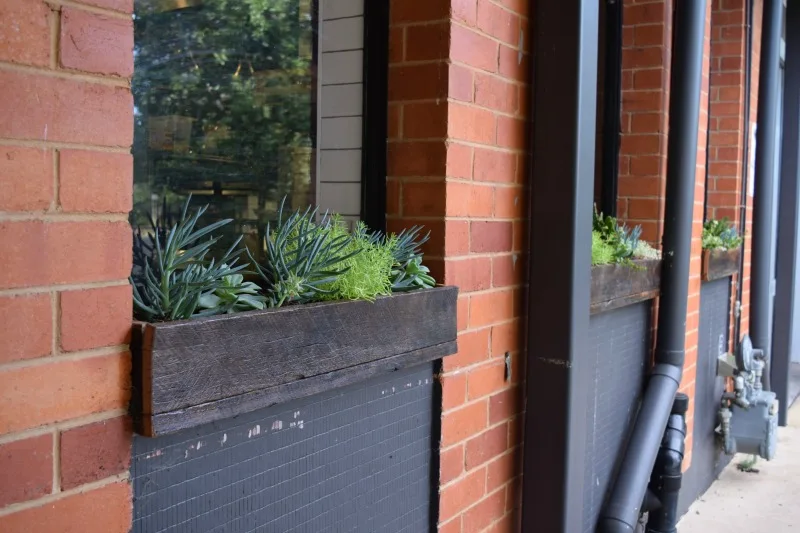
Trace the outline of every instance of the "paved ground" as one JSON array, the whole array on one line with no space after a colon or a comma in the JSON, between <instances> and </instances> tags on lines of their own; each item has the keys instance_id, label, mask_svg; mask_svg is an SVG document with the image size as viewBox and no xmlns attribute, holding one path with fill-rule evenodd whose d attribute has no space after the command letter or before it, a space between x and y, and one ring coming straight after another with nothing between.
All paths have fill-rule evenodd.
<instances>
[{"instance_id":1,"label":"paved ground","mask_svg":"<svg viewBox=\"0 0 800 533\"><path fill-rule=\"evenodd\" d=\"M779 533L800 531L800 402L794 404L789 413L789 426L779 429L779 442L775 459L770 462L759 460L755 466L759 473L745 473L738 470L737 465L747 456L737 456L705 495L693 505L679 525L679 533Z\"/></svg>"}]
</instances>

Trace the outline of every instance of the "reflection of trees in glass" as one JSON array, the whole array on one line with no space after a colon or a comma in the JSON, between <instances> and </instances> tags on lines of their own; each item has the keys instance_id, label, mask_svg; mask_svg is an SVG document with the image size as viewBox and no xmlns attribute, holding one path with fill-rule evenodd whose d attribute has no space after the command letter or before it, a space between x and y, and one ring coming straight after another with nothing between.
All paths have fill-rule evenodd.
<instances>
[{"instance_id":1,"label":"reflection of trees in glass","mask_svg":"<svg viewBox=\"0 0 800 533\"><path fill-rule=\"evenodd\" d=\"M134 223L139 223L164 196L173 207L179 205L182 197L190 191L205 191L214 197L196 195L195 202L211 202L210 216L235 218L230 232L240 232L244 223L256 224L271 215L276 198L289 192L290 168L299 168L291 154L309 154L313 135L314 85L312 63L313 23L309 0L136 0L135 31L135 73L132 84L135 103L135 188Z\"/></svg>"}]
</instances>

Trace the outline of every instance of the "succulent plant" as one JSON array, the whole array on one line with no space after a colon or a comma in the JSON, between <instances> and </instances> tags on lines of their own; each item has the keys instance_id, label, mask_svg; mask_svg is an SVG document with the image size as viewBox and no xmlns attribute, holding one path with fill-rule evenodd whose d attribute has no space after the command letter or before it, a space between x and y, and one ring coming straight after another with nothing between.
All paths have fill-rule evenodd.
<instances>
[{"instance_id":1,"label":"succulent plant","mask_svg":"<svg viewBox=\"0 0 800 533\"><path fill-rule=\"evenodd\" d=\"M221 286L201 296L199 302L199 307L206 310L217 310L223 313L230 313L244 311L265 309L267 298L260 294L260 288L256 283L244 281L244 276L240 273L227 275L223 277Z\"/></svg>"},{"instance_id":2,"label":"succulent plant","mask_svg":"<svg viewBox=\"0 0 800 533\"><path fill-rule=\"evenodd\" d=\"M736 230L726 217L718 220L707 220L704 224L702 236L702 245L703 249L716 249L729 250L738 248L742 244L743 240Z\"/></svg>"}]
</instances>

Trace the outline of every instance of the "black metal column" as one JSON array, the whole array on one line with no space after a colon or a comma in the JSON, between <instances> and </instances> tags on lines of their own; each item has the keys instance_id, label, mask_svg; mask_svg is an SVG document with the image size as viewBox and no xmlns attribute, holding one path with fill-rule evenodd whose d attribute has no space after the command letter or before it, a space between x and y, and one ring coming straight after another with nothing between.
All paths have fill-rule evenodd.
<instances>
[{"instance_id":1,"label":"black metal column","mask_svg":"<svg viewBox=\"0 0 800 533\"><path fill-rule=\"evenodd\" d=\"M533 30L532 47L535 52L532 80L532 166L530 176L530 223L527 369L522 532L573 532L581 530L583 510L583 487L587 393L590 376L585 356L589 321L591 222L594 167L598 24L599 6L597 0L584 0L575 2L531 1ZM543 251L559 249L558 258Z\"/></svg>"},{"instance_id":2,"label":"black metal column","mask_svg":"<svg viewBox=\"0 0 800 533\"><path fill-rule=\"evenodd\" d=\"M772 313L772 280L773 274L771 257L774 234L772 228L776 144L778 119L777 114L778 109L781 27L783 0L764 0L758 106L758 123L757 127L753 219L751 294L750 319L750 334L754 346L764 350L768 361L770 360ZM769 388L768 378L765 387Z\"/></svg>"},{"instance_id":3,"label":"black metal column","mask_svg":"<svg viewBox=\"0 0 800 533\"><path fill-rule=\"evenodd\" d=\"M777 288L775 298L775 316L773 334L771 374L773 388L780 403L779 424L784 427L787 422L789 371L791 361L792 333L796 326L793 305L796 289L795 275L800 205L798 201L798 181L800 177L800 3L794 0L787 3L786 11L786 50L781 157L777 247Z\"/></svg>"}]
</instances>

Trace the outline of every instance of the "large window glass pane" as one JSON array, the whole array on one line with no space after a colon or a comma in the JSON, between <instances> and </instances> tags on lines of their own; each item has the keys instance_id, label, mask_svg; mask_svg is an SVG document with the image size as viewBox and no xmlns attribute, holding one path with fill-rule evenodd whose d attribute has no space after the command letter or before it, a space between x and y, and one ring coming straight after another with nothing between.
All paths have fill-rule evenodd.
<instances>
[{"instance_id":1,"label":"large window glass pane","mask_svg":"<svg viewBox=\"0 0 800 533\"><path fill-rule=\"evenodd\" d=\"M314 202L317 110L316 50L317 18L312 0L135 0L135 34L133 91L135 108L133 225L147 225L147 216L175 217L188 194L192 194L192 205L210 204L206 221L232 217L220 246L241 234L252 251L261 250L260 241L265 223L274 218L279 200L285 196L289 207L303 207Z\"/></svg>"}]
</instances>

